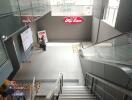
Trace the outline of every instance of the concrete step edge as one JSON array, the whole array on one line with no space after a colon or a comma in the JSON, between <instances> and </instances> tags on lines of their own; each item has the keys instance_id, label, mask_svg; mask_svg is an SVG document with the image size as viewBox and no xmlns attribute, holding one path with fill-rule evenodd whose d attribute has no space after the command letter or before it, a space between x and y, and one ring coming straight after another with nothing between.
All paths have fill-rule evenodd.
<instances>
[{"instance_id":1,"label":"concrete step edge","mask_svg":"<svg viewBox=\"0 0 132 100\"><path fill-rule=\"evenodd\" d=\"M61 94L63 95L59 95L62 96L94 96L94 94Z\"/></svg>"},{"instance_id":2,"label":"concrete step edge","mask_svg":"<svg viewBox=\"0 0 132 100\"><path fill-rule=\"evenodd\" d=\"M65 99L69 99L67 98L72 99L80 98L84 99L82 98L92 99L96 99L96 97L59 97L59 99L63 99L61 98Z\"/></svg>"}]
</instances>

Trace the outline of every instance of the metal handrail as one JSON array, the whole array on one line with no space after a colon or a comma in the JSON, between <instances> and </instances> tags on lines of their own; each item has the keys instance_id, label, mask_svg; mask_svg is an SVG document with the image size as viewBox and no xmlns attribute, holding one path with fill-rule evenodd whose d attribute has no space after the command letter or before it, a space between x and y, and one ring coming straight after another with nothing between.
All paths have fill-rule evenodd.
<instances>
[{"instance_id":1,"label":"metal handrail","mask_svg":"<svg viewBox=\"0 0 132 100\"><path fill-rule=\"evenodd\" d=\"M81 49L86 49L94 46L108 41L119 37L127 34L129 32L125 32L125 34L123 33L118 35L105 40L102 40L104 41L94 43L84 48Z\"/></svg>"},{"instance_id":2,"label":"metal handrail","mask_svg":"<svg viewBox=\"0 0 132 100\"><path fill-rule=\"evenodd\" d=\"M63 81L63 74L61 73L60 72L59 77L56 81L55 86L52 90L49 90L51 91L47 94L46 99L47 100L51 100L53 97L53 100L56 100L54 99L55 95L58 96L60 96L58 95L62 93ZM56 94L56 91L59 87L59 90Z\"/></svg>"},{"instance_id":3,"label":"metal handrail","mask_svg":"<svg viewBox=\"0 0 132 100\"><path fill-rule=\"evenodd\" d=\"M89 76L93 78L93 80L91 81L97 80L103 83L112 88L116 89L116 90L121 92L126 96L132 96L132 91L127 89L114 84L101 78L89 73L84 74L86 75L85 78L85 82L87 82L87 77ZM93 86L91 86L91 90L93 91ZM87 84L88 83L84 84L87 85ZM92 81L92 83L93 83L93 82ZM124 100L124 99L123 98L123 100Z\"/></svg>"},{"instance_id":4,"label":"metal handrail","mask_svg":"<svg viewBox=\"0 0 132 100\"><path fill-rule=\"evenodd\" d=\"M32 82L32 85L30 87L30 100L34 100L36 94L35 89L35 85L36 79L34 75Z\"/></svg>"}]
</instances>

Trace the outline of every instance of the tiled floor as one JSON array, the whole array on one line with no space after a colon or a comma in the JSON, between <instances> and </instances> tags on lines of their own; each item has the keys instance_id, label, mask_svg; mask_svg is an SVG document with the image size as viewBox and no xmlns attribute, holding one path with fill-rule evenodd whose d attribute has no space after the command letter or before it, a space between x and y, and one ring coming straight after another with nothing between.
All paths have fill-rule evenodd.
<instances>
[{"instance_id":1,"label":"tiled floor","mask_svg":"<svg viewBox=\"0 0 132 100\"><path fill-rule=\"evenodd\" d=\"M31 58L30 59L31 63L24 63L22 64L20 69L18 73L17 74L14 79L17 80L30 80L35 76L37 80L53 80L57 79L58 76L60 72L64 74L64 80L72 80L72 79L76 80L75 83L76 84L81 85L85 84L83 82L83 77L81 68L80 63L80 61L77 52L73 52L73 50L72 46L77 44L65 43L50 43L48 44L47 45L47 50L45 52L41 50L35 49Z\"/></svg>"}]
</instances>

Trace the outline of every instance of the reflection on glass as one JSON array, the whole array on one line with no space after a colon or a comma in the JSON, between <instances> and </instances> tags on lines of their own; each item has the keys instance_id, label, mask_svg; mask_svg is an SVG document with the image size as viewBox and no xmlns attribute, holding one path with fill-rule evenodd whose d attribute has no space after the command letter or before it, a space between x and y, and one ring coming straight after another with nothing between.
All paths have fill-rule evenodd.
<instances>
[{"instance_id":1,"label":"reflection on glass","mask_svg":"<svg viewBox=\"0 0 132 100\"><path fill-rule=\"evenodd\" d=\"M43 5L45 6L33 8L33 16L42 16L48 13L49 11L50 13L50 6L46 5Z\"/></svg>"},{"instance_id":2,"label":"reflection on glass","mask_svg":"<svg viewBox=\"0 0 132 100\"><path fill-rule=\"evenodd\" d=\"M19 12L19 9L17 0L9 0L11 5L12 12Z\"/></svg>"},{"instance_id":3,"label":"reflection on glass","mask_svg":"<svg viewBox=\"0 0 132 100\"><path fill-rule=\"evenodd\" d=\"M33 15L34 16L42 16L46 14L50 11L50 0L32 0L31 3L32 1Z\"/></svg>"},{"instance_id":4,"label":"reflection on glass","mask_svg":"<svg viewBox=\"0 0 132 100\"><path fill-rule=\"evenodd\" d=\"M1 16L0 17L0 28L1 26L0 33L1 35L5 35L8 36L15 32L20 28L22 27L20 15L18 4L17 0L8 0L8 4L7 1L7 0L3 1L0 3L4 5L5 4L4 8L6 8L10 9L10 11L7 15L7 13L5 13Z\"/></svg>"},{"instance_id":5,"label":"reflection on glass","mask_svg":"<svg viewBox=\"0 0 132 100\"><path fill-rule=\"evenodd\" d=\"M92 10L93 6L75 6L69 5L65 5L63 6L53 6L51 7L52 11L52 13L51 11L52 16L91 16L92 14Z\"/></svg>"},{"instance_id":6,"label":"reflection on glass","mask_svg":"<svg viewBox=\"0 0 132 100\"><path fill-rule=\"evenodd\" d=\"M51 12L52 16L87 16L92 15L93 1L94 0L50 0L51 6Z\"/></svg>"},{"instance_id":7,"label":"reflection on glass","mask_svg":"<svg viewBox=\"0 0 132 100\"><path fill-rule=\"evenodd\" d=\"M1 40L0 41L0 67L7 59L7 58L4 47L3 46Z\"/></svg>"},{"instance_id":8,"label":"reflection on glass","mask_svg":"<svg viewBox=\"0 0 132 100\"><path fill-rule=\"evenodd\" d=\"M110 62L123 64L132 65L132 33L129 33L111 40L107 41L103 43L101 43L97 45L95 45L86 49L85 48L83 52L84 56L86 56L90 59L95 60L107 61Z\"/></svg>"}]
</instances>

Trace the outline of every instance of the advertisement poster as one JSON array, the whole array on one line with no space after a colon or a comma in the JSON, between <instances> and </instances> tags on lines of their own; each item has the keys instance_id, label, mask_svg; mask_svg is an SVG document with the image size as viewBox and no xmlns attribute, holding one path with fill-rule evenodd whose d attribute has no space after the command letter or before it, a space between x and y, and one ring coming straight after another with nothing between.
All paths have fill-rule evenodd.
<instances>
[{"instance_id":1,"label":"advertisement poster","mask_svg":"<svg viewBox=\"0 0 132 100\"><path fill-rule=\"evenodd\" d=\"M40 38L44 37L46 43L47 41L48 43L47 33L46 35L46 30L41 30L43 31L38 31L38 38Z\"/></svg>"},{"instance_id":2,"label":"advertisement poster","mask_svg":"<svg viewBox=\"0 0 132 100\"><path fill-rule=\"evenodd\" d=\"M21 35L22 42L24 50L25 51L32 45L33 41L32 32L31 28L28 28L28 29L24 31Z\"/></svg>"}]
</instances>

